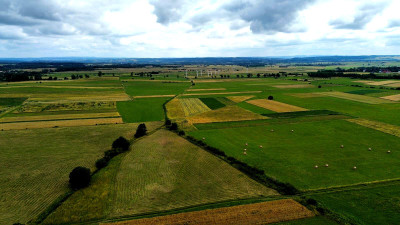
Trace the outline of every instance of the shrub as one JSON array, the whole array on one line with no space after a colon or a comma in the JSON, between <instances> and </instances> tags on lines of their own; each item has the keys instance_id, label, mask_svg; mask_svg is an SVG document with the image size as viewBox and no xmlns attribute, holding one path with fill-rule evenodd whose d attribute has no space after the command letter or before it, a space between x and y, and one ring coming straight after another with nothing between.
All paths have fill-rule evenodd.
<instances>
[{"instance_id":1,"label":"shrub","mask_svg":"<svg viewBox=\"0 0 400 225\"><path fill-rule=\"evenodd\" d=\"M181 130L178 132L178 135L183 136L185 135L185 132Z\"/></svg>"},{"instance_id":2,"label":"shrub","mask_svg":"<svg viewBox=\"0 0 400 225\"><path fill-rule=\"evenodd\" d=\"M136 138L142 137L142 136L146 135L147 131L146 125L143 123L139 125L134 136Z\"/></svg>"},{"instance_id":3,"label":"shrub","mask_svg":"<svg viewBox=\"0 0 400 225\"><path fill-rule=\"evenodd\" d=\"M322 88L321 84L320 86L319 84L318 88Z\"/></svg>"},{"instance_id":4,"label":"shrub","mask_svg":"<svg viewBox=\"0 0 400 225\"><path fill-rule=\"evenodd\" d=\"M170 126L171 124L171 120L167 119L165 122L166 127L167 126Z\"/></svg>"},{"instance_id":5,"label":"shrub","mask_svg":"<svg viewBox=\"0 0 400 225\"><path fill-rule=\"evenodd\" d=\"M178 129L178 127L177 123L172 123L170 127L169 126L169 130L174 131Z\"/></svg>"},{"instance_id":6,"label":"shrub","mask_svg":"<svg viewBox=\"0 0 400 225\"><path fill-rule=\"evenodd\" d=\"M72 189L80 189L86 187L90 184L91 177L91 173L89 168L81 167L75 167L69 175L69 183Z\"/></svg>"},{"instance_id":7,"label":"shrub","mask_svg":"<svg viewBox=\"0 0 400 225\"><path fill-rule=\"evenodd\" d=\"M120 153L116 150L118 149L110 149L112 150L108 150L104 152L104 158L108 161Z\"/></svg>"},{"instance_id":8,"label":"shrub","mask_svg":"<svg viewBox=\"0 0 400 225\"><path fill-rule=\"evenodd\" d=\"M315 199L309 198L310 199L306 199L308 200L306 201L308 205L312 205L316 206L317 205L317 201Z\"/></svg>"},{"instance_id":9,"label":"shrub","mask_svg":"<svg viewBox=\"0 0 400 225\"><path fill-rule=\"evenodd\" d=\"M268 100L273 100L275 98L272 96L268 96Z\"/></svg>"},{"instance_id":10,"label":"shrub","mask_svg":"<svg viewBox=\"0 0 400 225\"><path fill-rule=\"evenodd\" d=\"M108 162L108 161L107 159L103 157L103 158L97 160L95 164L97 169L101 169L107 166Z\"/></svg>"},{"instance_id":11,"label":"shrub","mask_svg":"<svg viewBox=\"0 0 400 225\"><path fill-rule=\"evenodd\" d=\"M119 138L115 140L112 144L112 149L122 149L120 150L125 151L129 150L130 142L126 139L124 137L120 136Z\"/></svg>"}]
</instances>

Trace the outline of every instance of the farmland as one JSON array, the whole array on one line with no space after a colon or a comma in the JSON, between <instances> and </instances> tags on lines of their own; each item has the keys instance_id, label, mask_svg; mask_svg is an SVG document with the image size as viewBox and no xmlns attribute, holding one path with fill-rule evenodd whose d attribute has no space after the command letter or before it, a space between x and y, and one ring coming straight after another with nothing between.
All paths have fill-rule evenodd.
<instances>
[{"instance_id":1,"label":"farmland","mask_svg":"<svg viewBox=\"0 0 400 225\"><path fill-rule=\"evenodd\" d=\"M400 108L398 82L393 79L374 79L366 80L334 77L327 79L306 76L306 72L314 72L324 66L279 66L252 67L223 65L173 65L164 67L115 68L102 70L103 76L97 76L97 71L53 72L52 76L61 78L87 73L91 77L74 80L6 82L0 82L0 162L4 168L0 173L0 224L12 224L16 222L35 224L32 220L40 218L40 224L73 224L77 223L100 224L123 221L115 224L150 224L162 221L207 224L255 224L259 223L294 224L334 224L348 222L356 224L396 224L399 198L398 188L400 164L400 118L398 114ZM130 149L112 158L105 167L92 174L89 187L73 191L68 185L68 173L77 166L84 166L96 171L95 163L119 136L126 137L131 144ZM218 70L222 77L196 77L196 69ZM133 138L139 123L145 123L148 131L144 137Z\"/></svg>"}]
</instances>

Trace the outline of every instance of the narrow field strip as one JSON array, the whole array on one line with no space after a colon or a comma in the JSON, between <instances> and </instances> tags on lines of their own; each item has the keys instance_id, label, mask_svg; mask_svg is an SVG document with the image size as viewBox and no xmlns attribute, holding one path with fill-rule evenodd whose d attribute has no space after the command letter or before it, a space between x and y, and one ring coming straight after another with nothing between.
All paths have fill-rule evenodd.
<instances>
[{"instance_id":1,"label":"narrow field strip","mask_svg":"<svg viewBox=\"0 0 400 225\"><path fill-rule=\"evenodd\" d=\"M380 98L389 100L394 101L400 101L400 94L395 94L397 95L393 95L381 97Z\"/></svg>"},{"instance_id":2,"label":"narrow field strip","mask_svg":"<svg viewBox=\"0 0 400 225\"><path fill-rule=\"evenodd\" d=\"M298 84L294 85L274 85L273 87L277 88L286 89L301 88L312 88L316 87L314 85L306 84Z\"/></svg>"},{"instance_id":3,"label":"narrow field strip","mask_svg":"<svg viewBox=\"0 0 400 225\"><path fill-rule=\"evenodd\" d=\"M108 113L95 113L75 114L67 114L55 115L35 116L29 116L9 117L5 117L0 119L0 123L18 122L39 121L61 120L74 119L80 119L101 118L105 118L120 117L119 113L117 112L110 112Z\"/></svg>"},{"instance_id":4,"label":"narrow field strip","mask_svg":"<svg viewBox=\"0 0 400 225\"><path fill-rule=\"evenodd\" d=\"M303 111L307 111L307 109L296 106L291 105L284 103L279 102L277 101L262 99L256 99L254 100L250 100L246 102L266 109L276 112L290 112Z\"/></svg>"},{"instance_id":5,"label":"narrow field strip","mask_svg":"<svg viewBox=\"0 0 400 225\"><path fill-rule=\"evenodd\" d=\"M116 124L123 123L122 118L97 118L95 119L81 119L61 120L51 121L29 122L22 122L4 123L0 124L0 130L14 130L31 129L41 128L64 127L87 126L95 125L110 124Z\"/></svg>"},{"instance_id":6,"label":"narrow field strip","mask_svg":"<svg viewBox=\"0 0 400 225\"><path fill-rule=\"evenodd\" d=\"M287 199L283 200L279 200L267 202L244 205L199 211L156 217L107 224L110 225L141 225L164 224L187 224L206 225L211 224L220 225L241 224L245 225L260 224L267 224L307 218L315 216L312 212L302 205L291 199Z\"/></svg>"},{"instance_id":7,"label":"narrow field strip","mask_svg":"<svg viewBox=\"0 0 400 225\"><path fill-rule=\"evenodd\" d=\"M178 100L180 101L183 108L184 112L186 116L190 116L204 112L206 112L212 110L199 99L197 98L182 98Z\"/></svg>"},{"instance_id":8,"label":"narrow field strip","mask_svg":"<svg viewBox=\"0 0 400 225\"><path fill-rule=\"evenodd\" d=\"M356 118L358 119L347 119L347 121L358 124L359 125L373 129L392 135L399 137L400 137L400 127L398 126L393 125L381 122L368 120L366 119Z\"/></svg>"},{"instance_id":9,"label":"narrow field strip","mask_svg":"<svg viewBox=\"0 0 400 225\"><path fill-rule=\"evenodd\" d=\"M186 94L182 94L182 96L191 96L208 95L218 95L235 94L241 94L256 93L260 93L263 91L245 91L243 92L227 92L211 93L194 93Z\"/></svg>"},{"instance_id":10,"label":"narrow field strip","mask_svg":"<svg viewBox=\"0 0 400 225\"><path fill-rule=\"evenodd\" d=\"M252 120L256 120L267 119L268 117L263 116L237 106L228 106L219 109L202 113L188 118L188 121L193 124L205 123L224 122L237 121Z\"/></svg>"},{"instance_id":11,"label":"narrow field strip","mask_svg":"<svg viewBox=\"0 0 400 225\"><path fill-rule=\"evenodd\" d=\"M362 95L352 94L341 92L320 92L319 94L326 96L339 98L353 101L365 103L370 104L378 104L389 103L393 103L395 102L385 99L378 98Z\"/></svg>"},{"instance_id":12,"label":"narrow field strip","mask_svg":"<svg viewBox=\"0 0 400 225\"><path fill-rule=\"evenodd\" d=\"M215 91L226 90L226 88L212 88L208 89L188 89L187 91L191 92L202 91Z\"/></svg>"},{"instance_id":13,"label":"narrow field strip","mask_svg":"<svg viewBox=\"0 0 400 225\"><path fill-rule=\"evenodd\" d=\"M251 96L231 96L225 97L228 99L236 103L242 102L252 98L256 96L252 95L249 95Z\"/></svg>"},{"instance_id":14,"label":"narrow field strip","mask_svg":"<svg viewBox=\"0 0 400 225\"><path fill-rule=\"evenodd\" d=\"M152 98L167 97L173 97L176 95L148 95L146 96L133 96L133 98Z\"/></svg>"},{"instance_id":15,"label":"narrow field strip","mask_svg":"<svg viewBox=\"0 0 400 225\"><path fill-rule=\"evenodd\" d=\"M0 87L0 89L20 88L49 88L66 89L123 89L123 87L111 87L113 86L107 87L102 87L84 86L61 86L63 85L57 86L32 86L25 85L27 86L10 86Z\"/></svg>"},{"instance_id":16,"label":"narrow field strip","mask_svg":"<svg viewBox=\"0 0 400 225\"><path fill-rule=\"evenodd\" d=\"M389 86L389 84L395 84L400 82L400 81L392 80L387 80L385 81L370 82L367 84L372 85L382 85Z\"/></svg>"},{"instance_id":17,"label":"narrow field strip","mask_svg":"<svg viewBox=\"0 0 400 225\"><path fill-rule=\"evenodd\" d=\"M321 97L323 96L317 93L287 93L289 94L285 94L287 95L300 98L310 98Z\"/></svg>"}]
</instances>

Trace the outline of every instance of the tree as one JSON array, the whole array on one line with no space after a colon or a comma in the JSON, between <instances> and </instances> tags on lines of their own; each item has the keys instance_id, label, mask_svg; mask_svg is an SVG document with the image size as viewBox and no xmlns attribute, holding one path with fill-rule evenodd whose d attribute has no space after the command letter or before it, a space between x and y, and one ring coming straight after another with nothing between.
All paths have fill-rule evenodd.
<instances>
[{"instance_id":1,"label":"tree","mask_svg":"<svg viewBox=\"0 0 400 225\"><path fill-rule=\"evenodd\" d=\"M134 138L138 138L143 136L146 135L147 131L146 125L143 123L139 125L134 136L136 137Z\"/></svg>"},{"instance_id":2,"label":"tree","mask_svg":"<svg viewBox=\"0 0 400 225\"><path fill-rule=\"evenodd\" d=\"M112 144L112 149L121 149L119 150L125 151L129 150L130 142L126 139L123 137L121 136L115 140Z\"/></svg>"},{"instance_id":3,"label":"tree","mask_svg":"<svg viewBox=\"0 0 400 225\"><path fill-rule=\"evenodd\" d=\"M321 84L320 86L319 84L318 88L322 88Z\"/></svg>"},{"instance_id":4,"label":"tree","mask_svg":"<svg viewBox=\"0 0 400 225\"><path fill-rule=\"evenodd\" d=\"M268 96L268 100L273 100L275 98L272 96Z\"/></svg>"},{"instance_id":5,"label":"tree","mask_svg":"<svg viewBox=\"0 0 400 225\"><path fill-rule=\"evenodd\" d=\"M72 189L80 189L86 187L90 184L91 177L91 173L89 168L81 167L75 167L69 175L69 183Z\"/></svg>"},{"instance_id":6,"label":"tree","mask_svg":"<svg viewBox=\"0 0 400 225\"><path fill-rule=\"evenodd\" d=\"M100 77L103 75L102 71L99 71L98 74L99 78Z\"/></svg>"},{"instance_id":7,"label":"tree","mask_svg":"<svg viewBox=\"0 0 400 225\"><path fill-rule=\"evenodd\" d=\"M171 124L171 120L167 119L165 122L166 127L167 126L170 126Z\"/></svg>"},{"instance_id":8,"label":"tree","mask_svg":"<svg viewBox=\"0 0 400 225\"><path fill-rule=\"evenodd\" d=\"M178 127L177 123L172 123L169 129L173 131L177 130L178 128Z\"/></svg>"},{"instance_id":9,"label":"tree","mask_svg":"<svg viewBox=\"0 0 400 225\"><path fill-rule=\"evenodd\" d=\"M96 168L99 169L106 167L108 163L108 160L105 158L100 158L102 159L98 159L95 164Z\"/></svg>"}]
</instances>

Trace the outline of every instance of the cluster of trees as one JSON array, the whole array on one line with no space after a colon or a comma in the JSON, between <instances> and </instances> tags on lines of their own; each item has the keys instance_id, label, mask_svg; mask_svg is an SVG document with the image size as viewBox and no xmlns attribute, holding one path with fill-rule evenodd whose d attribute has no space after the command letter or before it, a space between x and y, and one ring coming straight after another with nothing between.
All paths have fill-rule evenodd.
<instances>
[{"instance_id":1,"label":"cluster of trees","mask_svg":"<svg viewBox=\"0 0 400 225\"><path fill-rule=\"evenodd\" d=\"M40 72L19 71L18 71L8 71L0 73L0 81L11 82L21 81L38 80L42 80L42 73Z\"/></svg>"},{"instance_id":2,"label":"cluster of trees","mask_svg":"<svg viewBox=\"0 0 400 225\"><path fill-rule=\"evenodd\" d=\"M400 79L400 75L377 75L374 73L364 74L352 73L348 73L340 72L333 70L320 70L316 72L309 72L307 73L309 77L329 78L336 77L344 77L358 79Z\"/></svg>"},{"instance_id":3,"label":"cluster of trees","mask_svg":"<svg viewBox=\"0 0 400 225\"><path fill-rule=\"evenodd\" d=\"M380 67L374 66L370 66L368 67L359 67L346 69L338 67L337 66L336 71L341 72L365 72L374 73L378 73L382 71L388 71L394 73L396 73L400 71L400 67L396 66Z\"/></svg>"},{"instance_id":4,"label":"cluster of trees","mask_svg":"<svg viewBox=\"0 0 400 225\"><path fill-rule=\"evenodd\" d=\"M99 170L107 166L110 160L116 156L129 150L130 146L130 142L125 138L121 136L114 141L111 146L111 149L104 152L104 156L96 161L95 166ZM69 183L71 188L75 190L80 189L86 187L90 185L91 177L91 172L89 168L81 167L75 167L69 175ZM146 125L143 123L138 126L134 137L137 138L141 137L147 134L147 130Z\"/></svg>"}]
</instances>

